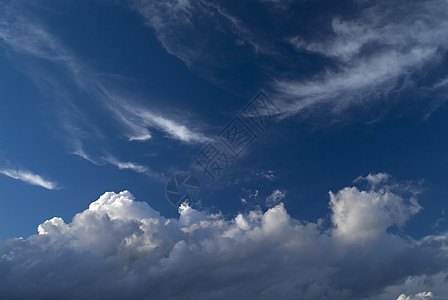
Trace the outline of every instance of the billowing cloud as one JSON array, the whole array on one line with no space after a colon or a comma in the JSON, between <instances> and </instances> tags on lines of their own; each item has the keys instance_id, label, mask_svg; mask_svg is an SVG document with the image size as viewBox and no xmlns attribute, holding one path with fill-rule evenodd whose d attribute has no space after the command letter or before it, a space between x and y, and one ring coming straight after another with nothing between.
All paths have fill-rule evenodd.
<instances>
[{"instance_id":1,"label":"billowing cloud","mask_svg":"<svg viewBox=\"0 0 448 300\"><path fill-rule=\"evenodd\" d=\"M412 296L406 296L405 294L401 294L397 299L398 300L425 300L433 297L433 296L432 292L422 292Z\"/></svg>"},{"instance_id":2,"label":"billowing cloud","mask_svg":"<svg viewBox=\"0 0 448 300\"><path fill-rule=\"evenodd\" d=\"M43 177L37 174L35 174L27 170L13 169L0 169L0 174L2 174L11 178L18 180L20 180L29 184L42 187L51 190L58 189L59 187L60 186L56 183L43 178Z\"/></svg>"},{"instance_id":3,"label":"billowing cloud","mask_svg":"<svg viewBox=\"0 0 448 300\"><path fill-rule=\"evenodd\" d=\"M68 299L230 299L383 299L407 299L404 293L407 282L421 276L437 276L448 269L447 236L429 236L417 241L389 231L392 226L400 226L416 212L416 203L395 194L385 184L380 189L361 191L349 187L332 194L330 204L332 225L328 228L322 227L322 222L303 222L292 217L281 203L266 211L254 210L239 214L232 219L226 219L220 215L210 215L181 204L178 219L165 218L144 202L136 201L129 191L119 193L107 192L67 223L58 216L39 225L37 234L25 239L13 239L4 242L0 249L0 295L9 299L61 298ZM416 297L429 295L415 293ZM438 290L433 285L431 291Z\"/></svg>"}]
</instances>

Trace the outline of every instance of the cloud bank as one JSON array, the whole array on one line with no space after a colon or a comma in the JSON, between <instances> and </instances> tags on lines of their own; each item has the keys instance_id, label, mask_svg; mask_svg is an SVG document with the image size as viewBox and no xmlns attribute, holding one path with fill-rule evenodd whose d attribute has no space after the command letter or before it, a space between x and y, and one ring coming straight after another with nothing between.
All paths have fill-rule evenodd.
<instances>
[{"instance_id":1,"label":"cloud bank","mask_svg":"<svg viewBox=\"0 0 448 300\"><path fill-rule=\"evenodd\" d=\"M448 235L428 236L418 241L404 235L390 232L391 228L402 225L421 209L415 199L403 197L395 192L393 187L384 184L368 190L360 190L356 187L348 187L330 195L331 225L324 228L322 220L315 222L304 222L291 217L282 203L266 211L254 210L239 214L230 220L218 215L209 215L183 204L179 209L179 219L164 218L145 202L136 201L130 192L107 192L68 223L56 216L38 226L38 234L25 239L13 239L4 242L0 249L0 295L9 299L46 299L50 298L85 299L299 299L418 299L432 295L438 300L446 289L444 282L435 280L448 272ZM420 278L426 278L422 287L414 283ZM411 287L422 289L414 292Z\"/></svg>"}]
</instances>

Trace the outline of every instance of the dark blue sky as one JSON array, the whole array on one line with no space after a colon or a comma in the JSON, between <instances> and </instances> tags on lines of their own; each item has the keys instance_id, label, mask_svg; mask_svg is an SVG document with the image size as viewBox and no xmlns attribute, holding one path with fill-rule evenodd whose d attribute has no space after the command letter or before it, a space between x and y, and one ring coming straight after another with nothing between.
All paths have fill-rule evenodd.
<instances>
[{"instance_id":1,"label":"dark blue sky","mask_svg":"<svg viewBox=\"0 0 448 300\"><path fill-rule=\"evenodd\" d=\"M190 204L195 210L231 222L240 213L250 216L251 212L265 212L282 202L290 218L304 224L320 224L322 234L337 237L344 226L338 219L337 201L348 201L345 208L350 207L350 187L357 186L362 196L374 194L385 201L383 206L372 200L375 208L366 215L387 224L381 217L393 219L382 234L418 241L445 234L447 228L448 109L446 105L448 86L448 4L444 1L409 2L325 1L134 1L4 1L0 6L0 189L0 240L33 237L39 224L54 217L61 217L68 225L77 213L82 212L105 192L130 191L137 200L147 203L164 218L179 218L178 207L169 202L165 194L167 181L178 172L189 172L199 180L202 188L200 200ZM212 144L228 159L223 171L212 181L195 162L195 157ZM236 116L241 123L254 139L237 157L218 138L231 129ZM346 283L356 299L390 292L396 299L392 286L405 280L406 276L424 274L414 270L368 289L352 286L346 281L329 285L340 291ZM244 109L262 90L273 110L245 116ZM347 228L363 228L361 210L354 210L354 220L346 211ZM262 131L249 119L265 121ZM341 196L330 203L330 191Z\"/></svg>"}]
</instances>

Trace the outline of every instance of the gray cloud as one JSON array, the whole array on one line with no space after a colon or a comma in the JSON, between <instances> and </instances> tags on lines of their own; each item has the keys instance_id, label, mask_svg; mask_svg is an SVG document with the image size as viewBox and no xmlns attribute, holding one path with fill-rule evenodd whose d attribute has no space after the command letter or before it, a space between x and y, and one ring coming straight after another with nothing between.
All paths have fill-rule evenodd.
<instances>
[{"instance_id":1,"label":"gray cloud","mask_svg":"<svg viewBox=\"0 0 448 300\"><path fill-rule=\"evenodd\" d=\"M13 239L4 242L0 249L0 294L9 299L41 299L52 298L77 299L127 299L249 299L396 299L404 293L413 295L430 290L438 300L436 291L443 291L444 284L436 279L448 270L447 235L431 236L418 240L388 232L390 227L401 226L417 211L415 202L393 193L385 185L376 190L361 191L354 187L348 187L332 194L330 203L332 226L324 229L320 222L303 222L290 216L282 203L264 212L255 209L226 220L220 215L209 215L185 205L180 206L178 219L166 219L144 202L136 201L128 190L120 193L107 192L84 211L76 215L70 224L57 216L39 225L37 234L25 239ZM422 290L409 293L409 284L422 277L433 278L436 285L414 285Z\"/></svg>"}]
</instances>

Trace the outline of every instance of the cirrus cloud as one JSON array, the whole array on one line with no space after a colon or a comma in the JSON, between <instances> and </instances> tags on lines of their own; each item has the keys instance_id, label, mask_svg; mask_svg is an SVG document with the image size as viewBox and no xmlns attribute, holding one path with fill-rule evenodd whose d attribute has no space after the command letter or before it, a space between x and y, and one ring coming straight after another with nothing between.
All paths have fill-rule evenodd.
<instances>
[{"instance_id":1,"label":"cirrus cloud","mask_svg":"<svg viewBox=\"0 0 448 300\"><path fill-rule=\"evenodd\" d=\"M11 178L25 182L29 184L42 187L51 190L58 189L59 185L56 183L43 178L43 177L37 174L31 172L27 170L15 169L0 169L0 174L2 174Z\"/></svg>"}]
</instances>

